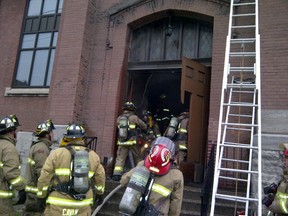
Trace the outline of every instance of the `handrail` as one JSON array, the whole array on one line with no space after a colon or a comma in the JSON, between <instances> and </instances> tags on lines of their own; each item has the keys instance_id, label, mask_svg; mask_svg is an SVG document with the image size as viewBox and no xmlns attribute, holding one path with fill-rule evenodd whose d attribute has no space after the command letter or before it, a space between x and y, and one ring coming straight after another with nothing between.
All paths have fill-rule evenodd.
<instances>
[{"instance_id":1,"label":"handrail","mask_svg":"<svg viewBox=\"0 0 288 216\"><path fill-rule=\"evenodd\" d=\"M85 146L94 151L96 151L97 145L97 143L98 137L85 137Z\"/></svg>"}]
</instances>

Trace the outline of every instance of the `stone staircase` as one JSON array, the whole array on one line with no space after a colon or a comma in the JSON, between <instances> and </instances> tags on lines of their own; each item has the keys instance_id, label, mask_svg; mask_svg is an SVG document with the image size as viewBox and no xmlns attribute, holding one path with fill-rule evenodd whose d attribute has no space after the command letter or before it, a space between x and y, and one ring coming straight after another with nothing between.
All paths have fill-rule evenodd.
<instances>
[{"instance_id":1,"label":"stone staircase","mask_svg":"<svg viewBox=\"0 0 288 216\"><path fill-rule=\"evenodd\" d=\"M200 198L201 192L201 184L190 183L185 185L184 190L183 201L182 205L181 216L201 216L201 196ZM107 203L105 203L97 215L102 216L112 216L121 215L119 212L119 204L121 200L123 194L126 188L122 188L114 194ZM224 201L217 203L215 210L215 216L231 216L235 215L234 210L235 206ZM111 180L106 180L106 189L105 196L111 192L115 188L120 184ZM238 209L241 209L241 203L240 206ZM207 215L209 215L209 209ZM243 203L242 208L243 210Z\"/></svg>"}]
</instances>

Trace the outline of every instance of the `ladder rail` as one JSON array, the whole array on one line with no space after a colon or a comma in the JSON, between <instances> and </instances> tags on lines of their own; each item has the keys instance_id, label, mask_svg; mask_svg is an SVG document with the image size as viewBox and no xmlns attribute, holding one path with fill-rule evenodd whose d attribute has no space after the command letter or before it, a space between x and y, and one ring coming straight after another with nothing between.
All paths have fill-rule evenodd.
<instances>
[{"instance_id":1,"label":"ladder rail","mask_svg":"<svg viewBox=\"0 0 288 216\"><path fill-rule=\"evenodd\" d=\"M224 67L222 85L220 104L223 104L224 101L225 91L227 88L227 77L229 73L230 73L228 69L230 69L229 62L229 54L230 48L231 32L232 20L231 18L233 14L233 0L232 0L230 6L230 11L228 29L228 33L226 39L226 47L225 54ZM220 172L217 164L215 164L214 173L213 183L212 196L211 201L210 216L214 216L215 206L215 195L217 191L219 180L217 177L218 176ZM219 116L218 129L217 139L216 154L216 162L219 161L220 147L220 142L222 131L223 106L220 106Z\"/></svg>"},{"instance_id":2,"label":"ladder rail","mask_svg":"<svg viewBox=\"0 0 288 216\"><path fill-rule=\"evenodd\" d=\"M213 183L212 197L211 202L210 216L214 216L215 212L216 199L225 199L243 202L245 205L245 216L248 216L251 202L256 202L258 206L257 208L258 216L262 216L262 159L261 154L262 150L261 143L262 142L261 135L261 88L260 65L260 47L259 22L259 0L254 0L254 2L244 2L231 0L229 17L228 32L226 40L226 44L223 75L219 114L216 154ZM243 197L239 197L230 195L218 194L219 179L223 179L246 182L246 192ZM229 158L229 152L227 158L222 158L225 152L223 147L233 148L236 152L236 149L248 149L247 155L249 159L239 160L237 156L234 160ZM233 143L228 136L229 130L242 131L246 131L250 136L250 144L241 143L241 140ZM232 82L228 84L228 78L231 72L236 74L239 73L241 78L243 73L250 74L254 74L254 82L246 82L247 79L244 79L245 82L233 82L234 76L232 78ZM233 30L255 29L255 36L249 36L246 38L235 38L231 37ZM252 103L242 101L242 97L237 101L232 102L233 92L241 94L249 92L246 89L251 89L253 99ZM255 51L246 51L236 52L232 50L231 44L253 44ZM233 64L232 59L237 59L240 57L243 61L249 58L255 57L255 62L253 67L247 65L238 66ZM233 25L233 19L237 19L243 17L252 17L255 16L255 24L247 24ZM236 14L236 6L252 6L256 13L249 12ZM222 162L226 163L230 161L232 163L247 163L246 169L236 169L230 165L222 166ZM240 113L236 114L230 113L232 107L237 108L249 108L249 115ZM257 176L257 194L251 194L251 182L255 173ZM245 179L231 176L230 172L235 173L246 173ZM255 160L253 156L257 152L257 163L258 161L257 171L254 171L253 165ZM234 122L232 118L241 118L245 117L244 122ZM226 176L220 175L222 171L229 172ZM257 143L255 143L255 134L257 137ZM230 117L233 121L228 121Z\"/></svg>"}]
</instances>

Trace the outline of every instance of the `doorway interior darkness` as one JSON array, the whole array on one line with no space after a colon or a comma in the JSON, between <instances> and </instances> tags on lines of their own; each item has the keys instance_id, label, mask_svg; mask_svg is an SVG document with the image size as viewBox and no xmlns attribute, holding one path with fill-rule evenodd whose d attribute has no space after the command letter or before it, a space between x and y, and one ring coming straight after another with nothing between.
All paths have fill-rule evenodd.
<instances>
[{"instance_id":1,"label":"doorway interior darkness","mask_svg":"<svg viewBox=\"0 0 288 216\"><path fill-rule=\"evenodd\" d=\"M181 102L181 97L180 99L181 91L180 87L181 85L181 69L167 69L163 70L151 70L129 71L129 82L128 97L134 102L137 107L137 112L140 116L145 108L146 109L150 110L154 115L159 104L160 96L164 94L167 100L167 108L169 108L174 116L178 116L180 113L186 109L189 109L189 94L185 95L185 102L183 105Z\"/></svg>"}]
</instances>

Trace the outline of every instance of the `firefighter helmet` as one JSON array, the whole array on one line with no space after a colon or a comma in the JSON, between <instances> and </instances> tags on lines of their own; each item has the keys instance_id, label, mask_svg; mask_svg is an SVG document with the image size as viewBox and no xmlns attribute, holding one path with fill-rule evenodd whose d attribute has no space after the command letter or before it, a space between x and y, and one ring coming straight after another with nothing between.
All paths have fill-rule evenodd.
<instances>
[{"instance_id":1,"label":"firefighter helmet","mask_svg":"<svg viewBox=\"0 0 288 216\"><path fill-rule=\"evenodd\" d=\"M17 127L20 126L19 121L16 115L15 114L11 114L10 117L11 117L13 122L14 122Z\"/></svg>"},{"instance_id":2,"label":"firefighter helmet","mask_svg":"<svg viewBox=\"0 0 288 216\"><path fill-rule=\"evenodd\" d=\"M47 120L39 124L35 130L33 134L35 136L41 136L45 134L46 133L48 133L55 129L54 125L52 121L53 120L48 119L50 120Z\"/></svg>"},{"instance_id":3,"label":"firefighter helmet","mask_svg":"<svg viewBox=\"0 0 288 216\"><path fill-rule=\"evenodd\" d=\"M64 135L63 133L64 137L65 138L82 138L86 136L86 133L84 127L78 124L72 124L70 125L66 128L66 132Z\"/></svg>"},{"instance_id":4,"label":"firefighter helmet","mask_svg":"<svg viewBox=\"0 0 288 216\"><path fill-rule=\"evenodd\" d=\"M170 150L164 145L160 144L153 146L150 152L146 157L144 163L145 167L152 172L158 175L163 175L167 173L169 171L171 163L171 158L172 158Z\"/></svg>"},{"instance_id":5,"label":"firefighter helmet","mask_svg":"<svg viewBox=\"0 0 288 216\"><path fill-rule=\"evenodd\" d=\"M171 160L174 160L176 155L178 151L177 147L174 142L170 139L166 137L159 137L157 138L153 141L151 147L152 145L152 149L154 145L161 145L159 144L166 146L164 147L168 148L171 153Z\"/></svg>"},{"instance_id":6,"label":"firefighter helmet","mask_svg":"<svg viewBox=\"0 0 288 216\"><path fill-rule=\"evenodd\" d=\"M8 131L7 132L10 130L14 130L18 127L19 123L17 120L17 122L13 121L13 120L10 116L6 116L0 120L0 132Z\"/></svg>"},{"instance_id":7,"label":"firefighter helmet","mask_svg":"<svg viewBox=\"0 0 288 216\"><path fill-rule=\"evenodd\" d=\"M143 110L142 113L143 116L152 116L152 113L148 110Z\"/></svg>"},{"instance_id":8,"label":"firefighter helmet","mask_svg":"<svg viewBox=\"0 0 288 216\"><path fill-rule=\"evenodd\" d=\"M134 103L130 102L127 102L123 105L122 110L123 110L135 111L136 109L136 105L135 107Z\"/></svg>"}]
</instances>

